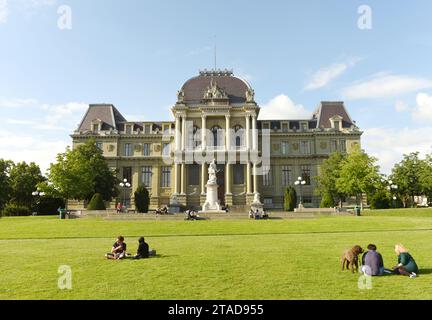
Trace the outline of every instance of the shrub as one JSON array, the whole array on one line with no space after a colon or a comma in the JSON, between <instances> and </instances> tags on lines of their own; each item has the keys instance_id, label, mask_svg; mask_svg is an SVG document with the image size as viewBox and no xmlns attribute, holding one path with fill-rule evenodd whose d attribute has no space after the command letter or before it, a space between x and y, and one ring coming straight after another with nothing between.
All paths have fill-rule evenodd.
<instances>
[{"instance_id":1,"label":"shrub","mask_svg":"<svg viewBox=\"0 0 432 320\"><path fill-rule=\"evenodd\" d=\"M294 188L290 186L286 188L284 196L284 210L287 211L294 211L294 210L297 205L297 196L296 192Z\"/></svg>"},{"instance_id":2,"label":"shrub","mask_svg":"<svg viewBox=\"0 0 432 320\"><path fill-rule=\"evenodd\" d=\"M16 204L10 203L6 205L2 212L4 216L29 216L33 213L31 211L28 207L18 205Z\"/></svg>"},{"instance_id":3,"label":"shrub","mask_svg":"<svg viewBox=\"0 0 432 320\"><path fill-rule=\"evenodd\" d=\"M335 206L335 202L333 198L330 193L326 192L322 195L322 196L320 204L321 209L322 208L332 208Z\"/></svg>"},{"instance_id":4,"label":"shrub","mask_svg":"<svg viewBox=\"0 0 432 320\"><path fill-rule=\"evenodd\" d=\"M65 203L64 199L47 196L43 197L42 197L36 207L36 212L37 210L38 215L57 215L58 213L58 208L63 208L65 207Z\"/></svg>"},{"instance_id":5,"label":"shrub","mask_svg":"<svg viewBox=\"0 0 432 320\"><path fill-rule=\"evenodd\" d=\"M87 210L106 210L106 208L101 194L97 193L93 195L93 196L87 207Z\"/></svg>"},{"instance_id":6,"label":"shrub","mask_svg":"<svg viewBox=\"0 0 432 320\"><path fill-rule=\"evenodd\" d=\"M385 190L381 190L376 192L372 195L372 196L370 200L370 205L372 209L389 209L391 206L391 200L388 194Z\"/></svg>"},{"instance_id":7,"label":"shrub","mask_svg":"<svg viewBox=\"0 0 432 320\"><path fill-rule=\"evenodd\" d=\"M150 199L149 193L147 189L143 186L139 186L135 192L134 194L134 198L136 210L140 213L147 213L149 209Z\"/></svg>"}]
</instances>

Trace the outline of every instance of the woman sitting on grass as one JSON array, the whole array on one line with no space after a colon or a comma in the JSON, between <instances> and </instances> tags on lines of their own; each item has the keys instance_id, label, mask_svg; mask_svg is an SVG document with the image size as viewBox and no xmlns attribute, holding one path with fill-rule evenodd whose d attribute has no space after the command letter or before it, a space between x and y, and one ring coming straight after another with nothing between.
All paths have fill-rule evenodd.
<instances>
[{"instance_id":1,"label":"woman sitting on grass","mask_svg":"<svg viewBox=\"0 0 432 320\"><path fill-rule=\"evenodd\" d=\"M397 274L408 276L411 278L415 278L417 275L418 271L418 267L413 257L409 254L407 249L401 244L396 244L395 247L395 251L398 256L398 265L394 267L394 273Z\"/></svg>"},{"instance_id":2,"label":"woman sitting on grass","mask_svg":"<svg viewBox=\"0 0 432 320\"><path fill-rule=\"evenodd\" d=\"M123 259L126 255L126 250L127 246L125 242L124 241L124 237L122 236L118 236L118 237L112 248L111 253L108 253L104 256L108 259L115 259L113 260Z\"/></svg>"}]
</instances>

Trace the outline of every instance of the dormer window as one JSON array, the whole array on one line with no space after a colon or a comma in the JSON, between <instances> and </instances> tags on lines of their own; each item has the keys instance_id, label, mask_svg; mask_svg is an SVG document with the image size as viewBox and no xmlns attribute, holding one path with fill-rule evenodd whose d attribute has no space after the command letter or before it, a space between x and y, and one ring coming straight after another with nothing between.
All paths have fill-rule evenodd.
<instances>
[{"instance_id":1,"label":"dormer window","mask_svg":"<svg viewBox=\"0 0 432 320\"><path fill-rule=\"evenodd\" d=\"M144 134L151 134L152 129L152 125L150 124L145 124L144 127Z\"/></svg>"},{"instance_id":2,"label":"dormer window","mask_svg":"<svg viewBox=\"0 0 432 320\"><path fill-rule=\"evenodd\" d=\"M91 122L91 131L94 133L99 133L101 131L102 121L98 119Z\"/></svg>"},{"instance_id":3,"label":"dormer window","mask_svg":"<svg viewBox=\"0 0 432 320\"><path fill-rule=\"evenodd\" d=\"M304 122L302 122L301 125L301 131L307 131L308 129L308 123Z\"/></svg>"},{"instance_id":4,"label":"dormer window","mask_svg":"<svg viewBox=\"0 0 432 320\"><path fill-rule=\"evenodd\" d=\"M132 134L133 126L134 125L128 124L127 124L125 128L125 133L128 134Z\"/></svg>"},{"instance_id":5,"label":"dormer window","mask_svg":"<svg viewBox=\"0 0 432 320\"><path fill-rule=\"evenodd\" d=\"M170 134L170 125L168 124L164 124L163 127L163 131L164 135L166 135Z\"/></svg>"},{"instance_id":6,"label":"dormer window","mask_svg":"<svg viewBox=\"0 0 432 320\"><path fill-rule=\"evenodd\" d=\"M343 118L341 116L337 115L335 115L335 116L329 119L331 124L331 128L337 130L335 131L340 131L342 128L342 122Z\"/></svg>"}]
</instances>

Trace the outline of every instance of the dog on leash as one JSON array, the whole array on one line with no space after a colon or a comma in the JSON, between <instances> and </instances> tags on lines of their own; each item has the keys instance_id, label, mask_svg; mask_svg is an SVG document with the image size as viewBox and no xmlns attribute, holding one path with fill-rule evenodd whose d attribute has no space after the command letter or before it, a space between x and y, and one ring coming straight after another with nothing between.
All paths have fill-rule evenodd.
<instances>
[{"instance_id":1,"label":"dog on leash","mask_svg":"<svg viewBox=\"0 0 432 320\"><path fill-rule=\"evenodd\" d=\"M345 251L341 257L342 271L343 271L345 267L345 265L347 270L351 269L352 273L354 273L354 268L356 273L357 272L358 272L359 259L359 255L365 251L358 245L355 245L352 249L348 250Z\"/></svg>"}]
</instances>

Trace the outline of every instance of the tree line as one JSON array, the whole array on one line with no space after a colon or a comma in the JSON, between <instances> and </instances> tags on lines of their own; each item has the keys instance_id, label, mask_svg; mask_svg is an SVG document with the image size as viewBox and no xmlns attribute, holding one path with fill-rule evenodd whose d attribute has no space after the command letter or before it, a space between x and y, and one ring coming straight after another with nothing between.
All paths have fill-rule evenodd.
<instances>
[{"instance_id":1,"label":"tree line","mask_svg":"<svg viewBox=\"0 0 432 320\"><path fill-rule=\"evenodd\" d=\"M356 146L349 154L335 153L331 154L329 158L324 161L316 178L318 187L316 191L321 197L321 207L334 207L340 205L349 197L355 197L358 205L362 204L363 195L366 195L370 206L375 209L383 209L393 207L416 207L415 196L426 196L430 201L432 197L432 155L427 155L425 159L420 159L418 151L403 156L402 160L394 166L389 176L380 173L376 158L369 155L363 150Z\"/></svg>"}]
</instances>

